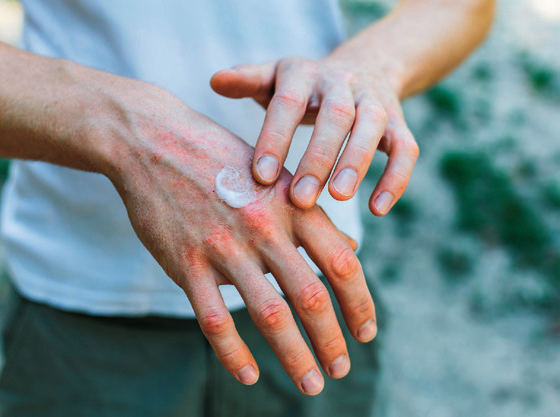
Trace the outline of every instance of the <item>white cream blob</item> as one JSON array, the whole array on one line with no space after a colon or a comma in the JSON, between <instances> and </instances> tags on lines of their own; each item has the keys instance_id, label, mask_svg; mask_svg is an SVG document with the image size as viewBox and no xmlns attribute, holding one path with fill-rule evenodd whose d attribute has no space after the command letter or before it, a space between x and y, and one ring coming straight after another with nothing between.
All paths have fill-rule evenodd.
<instances>
[{"instance_id":1,"label":"white cream blob","mask_svg":"<svg viewBox=\"0 0 560 417\"><path fill-rule=\"evenodd\" d=\"M226 203L233 208L240 208L248 205L257 200L262 193L256 188L252 179L248 179L242 178L241 174L234 167L226 166L217 174L215 183L217 195Z\"/></svg>"}]
</instances>

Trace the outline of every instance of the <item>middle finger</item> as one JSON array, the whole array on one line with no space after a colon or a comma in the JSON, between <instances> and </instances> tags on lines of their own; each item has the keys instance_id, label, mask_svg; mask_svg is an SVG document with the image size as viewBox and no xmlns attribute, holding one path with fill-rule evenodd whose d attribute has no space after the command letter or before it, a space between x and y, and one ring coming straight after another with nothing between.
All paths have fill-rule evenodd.
<instances>
[{"instance_id":1,"label":"middle finger","mask_svg":"<svg viewBox=\"0 0 560 417\"><path fill-rule=\"evenodd\" d=\"M259 267L253 261L237 256L232 256L221 261L223 271L235 285L244 300L250 315L280 361L284 369L299 390L306 395L315 395L322 391L324 384L324 380L312 354L301 334L293 317L287 303L263 274Z\"/></svg>"},{"instance_id":2,"label":"middle finger","mask_svg":"<svg viewBox=\"0 0 560 417\"><path fill-rule=\"evenodd\" d=\"M339 153L354 122L355 114L355 106L352 92L348 84L342 83L332 83L323 90L321 105L312 136L307 149L299 164L293 179L291 189L291 200L297 206L304 209L312 207L315 203L321 191L325 185L334 166Z\"/></svg>"},{"instance_id":3,"label":"middle finger","mask_svg":"<svg viewBox=\"0 0 560 417\"><path fill-rule=\"evenodd\" d=\"M310 340L317 358L328 375L333 378L342 378L347 374L350 368L350 362L344 338L341 330L327 289L293 245L273 249L273 253L265 253L265 258L268 265L281 288L288 298L301 321Z\"/></svg>"}]
</instances>

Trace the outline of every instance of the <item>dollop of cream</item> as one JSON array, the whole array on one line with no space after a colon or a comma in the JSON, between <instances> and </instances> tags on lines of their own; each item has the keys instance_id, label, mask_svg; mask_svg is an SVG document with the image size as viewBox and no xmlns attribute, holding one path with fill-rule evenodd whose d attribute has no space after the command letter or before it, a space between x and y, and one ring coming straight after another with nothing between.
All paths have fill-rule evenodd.
<instances>
[{"instance_id":1,"label":"dollop of cream","mask_svg":"<svg viewBox=\"0 0 560 417\"><path fill-rule=\"evenodd\" d=\"M239 171L232 167L226 166L217 174L215 186L217 195L226 203L233 208L240 208L248 205L259 199L261 193L255 186L252 178L243 178Z\"/></svg>"}]
</instances>

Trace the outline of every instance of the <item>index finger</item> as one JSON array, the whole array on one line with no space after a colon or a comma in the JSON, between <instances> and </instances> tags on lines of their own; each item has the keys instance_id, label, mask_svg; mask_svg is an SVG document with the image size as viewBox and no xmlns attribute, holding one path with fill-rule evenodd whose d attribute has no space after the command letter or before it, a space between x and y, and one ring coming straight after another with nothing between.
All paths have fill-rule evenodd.
<instances>
[{"instance_id":1,"label":"index finger","mask_svg":"<svg viewBox=\"0 0 560 417\"><path fill-rule=\"evenodd\" d=\"M308 102L312 93L311 77L301 70L297 60L289 64L280 64L277 71L276 90L267 110L262 129L256 144L252 169L255 180L262 184L267 185L273 183L277 178L286 159L293 136L305 114Z\"/></svg>"}]
</instances>

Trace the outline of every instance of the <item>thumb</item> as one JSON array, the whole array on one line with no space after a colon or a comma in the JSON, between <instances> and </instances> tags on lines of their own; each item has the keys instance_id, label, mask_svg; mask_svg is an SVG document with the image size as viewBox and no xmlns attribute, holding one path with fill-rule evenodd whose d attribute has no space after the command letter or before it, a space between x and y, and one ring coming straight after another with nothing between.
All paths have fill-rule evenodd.
<instances>
[{"instance_id":1,"label":"thumb","mask_svg":"<svg viewBox=\"0 0 560 417\"><path fill-rule=\"evenodd\" d=\"M251 97L261 104L269 102L273 94L277 61L273 61L260 65L241 65L215 73L210 80L210 85L215 92L226 97L233 98L238 98Z\"/></svg>"}]
</instances>

